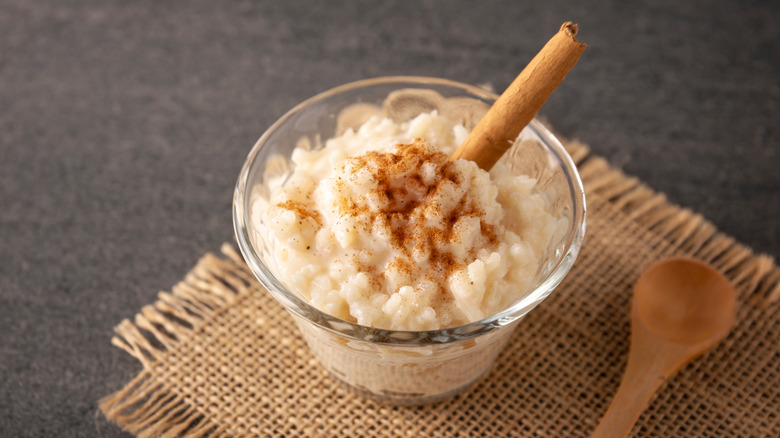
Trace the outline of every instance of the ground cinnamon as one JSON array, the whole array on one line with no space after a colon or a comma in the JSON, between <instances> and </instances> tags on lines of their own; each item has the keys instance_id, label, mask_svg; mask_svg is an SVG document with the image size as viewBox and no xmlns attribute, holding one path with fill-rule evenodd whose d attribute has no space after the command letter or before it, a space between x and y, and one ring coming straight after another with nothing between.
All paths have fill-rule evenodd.
<instances>
[{"instance_id":1,"label":"ground cinnamon","mask_svg":"<svg viewBox=\"0 0 780 438\"><path fill-rule=\"evenodd\" d=\"M475 161L481 169L489 170L512 144L522 130L533 118L552 93L560 84L571 69L575 65L586 46L578 41L575 36L579 27L571 22L566 22L524 69L497 100L463 143L449 158L453 161L460 158Z\"/></svg>"},{"instance_id":2,"label":"ground cinnamon","mask_svg":"<svg viewBox=\"0 0 780 438\"><path fill-rule=\"evenodd\" d=\"M475 217L480 219L480 228L483 238L492 245L498 244L495 229L484 220L485 213L476 207L462 194L457 208L442 219L440 226L428 224L426 219L443 215L440 205L433 200L438 189L445 184L459 184L461 176L454 170L454 164L448 161L446 154L430 149L423 139L417 139L413 143L396 145L392 152L372 152L349 159L355 173L365 168L371 173L377 186L370 191L386 206L378 210L362 203L344 201L340 206L340 214L356 218L363 217L372 219L362 224L368 230L381 230L382 234L389 236L389 242L401 256L391 260L387 268L415 277L418 271L428 271L427 278L441 289L453 271L464 268L463 261L457 260L450 252L438 250L444 243L460 240L455 224L460 217ZM440 178L431 184L425 184L417 171L423 163L434 164ZM370 266L355 259L355 264L368 273L371 281L385 281L384 273L367 271ZM410 262L415 254L426 257L425 266ZM289 202L281 207L298 211L297 206Z\"/></svg>"}]
</instances>

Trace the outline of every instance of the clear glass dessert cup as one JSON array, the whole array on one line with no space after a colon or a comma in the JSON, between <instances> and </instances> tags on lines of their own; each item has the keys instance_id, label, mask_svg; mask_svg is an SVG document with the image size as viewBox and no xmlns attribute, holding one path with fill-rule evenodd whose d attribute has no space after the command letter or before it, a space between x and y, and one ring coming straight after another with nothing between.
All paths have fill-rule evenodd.
<instances>
[{"instance_id":1,"label":"clear glass dessert cup","mask_svg":"<svg viewBox=\"0 0 780 438\"><path fill-rule=\"evenodd\" d=\"M315 308L280 278L273 258L274 238L262 228L262 217L253 214L252 202L259 197L268 198L270 184L279 184L292 170L291 153L296 146L319 148L329 139L377 114L400 121L434 110L472 129L498 96L478 87L442 79L422 77L384 77L346 84L310 98L286 113L263 134L251 150L238 178L234 196L233 211L234 227L239 247L250 269L262 284L292 316L307 343L323 367L350 388L367 397L396 404L416 404L434 401L462 391L485 375L512 334L520 319L547 297L559 284L572 266L580 249L585 234L585 199L582 184L575 165L561 143L537 120L531 121L501 160L514 172L536 178L536 192L545 196L554 215L562 219L562 225L547 246L532 287L509 307L484 319L459 326L429 331L395 331L368 327L334 317Z\"/></svg>"}]
</instances>

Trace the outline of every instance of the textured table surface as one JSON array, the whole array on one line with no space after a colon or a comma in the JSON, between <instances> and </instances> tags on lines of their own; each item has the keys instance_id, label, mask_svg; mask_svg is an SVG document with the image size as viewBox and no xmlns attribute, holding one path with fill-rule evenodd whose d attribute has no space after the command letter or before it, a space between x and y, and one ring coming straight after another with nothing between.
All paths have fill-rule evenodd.
<instances>
[{"instance_id":1,"label":"textured table surface","mask_svg":"<svg viewBox=\"0 0 780 438\"><path fill-rule=\"evenodd\" d=\"M97 413L97 399L121 388L139 370L137 362L110 344L113 326L154 300L158 290L169 289L203 254L232 239L231 196L237 173L252 144L272 122L299 101L339 84L387 74L436 76L503 89L565 20L580 23L580 39L591 47L540 113L563 135L588 143L592 150L680 204L704 215L724 232L760 252L780 257L780 5L771 1L615 1L475 2L471 1L213 2L2 0L0 8L0 436L126 436Z\"/></svg>"}]
</instances>

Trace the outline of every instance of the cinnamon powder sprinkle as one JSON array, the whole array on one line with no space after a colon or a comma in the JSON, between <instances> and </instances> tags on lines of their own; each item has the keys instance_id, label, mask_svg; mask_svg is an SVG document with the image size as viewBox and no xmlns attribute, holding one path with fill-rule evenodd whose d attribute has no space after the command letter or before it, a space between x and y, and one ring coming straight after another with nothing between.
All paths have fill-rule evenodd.
<instances>
[{"instance_id":1,"label":"cinnamon powder sprinkle","mask_svg":"<svg viewBox=\"0 0 780 438\"><path fill-rule=\"evenodd\" d=\"M370 231L372 226L377 227L386 235L390 236L390 244L410 261L423 259L418 263L393 261L394 269L413 275L420 270L428 271L426 275L438 285L444 284L453 271L461 269L466 265L466 260L458 260L451 252L438 250L444 245L459 238L454 227L459 217L475 217L480 219L481 233L487 244L497 244L496 228L483 221L485 213L472 205L467 193L461 194L455 209L445 216L439 201L445 185L458 187L463 183L461 174L456 171L454 163L449 161L447 155L429 148L424 140L416 139L413 143L396 145L395 150L388 153L370 152L362 156L349 159L352 169L356 173L364 169L368 170L376 182L376 187L368 193L383 204L385 208L373 209L366 203L343 200L339 203L340 214L373 219L371 224L362 224ZM424 164L433 165L436 177L430 185L425 184L421 171ZM384 281L384 274L370 272L373 282L379 277ZM443 220L428 221L438 216Z\"/></svg>"},{"instance_id":2,"label":"cinnamon powder sprinkle","mask_svg":"<svg viewBox=\"0 0 780 438\"><path fill-rule=\"evenodd\" d=\"M322 220L319 212L315 210L310 209L303 203L290 200L280 203L275 206L289 210L290 210L296 213L297 217L302 219L309 218L313 219L317 223L318 227L322 225Z\"/></svg>"}]
</instances>

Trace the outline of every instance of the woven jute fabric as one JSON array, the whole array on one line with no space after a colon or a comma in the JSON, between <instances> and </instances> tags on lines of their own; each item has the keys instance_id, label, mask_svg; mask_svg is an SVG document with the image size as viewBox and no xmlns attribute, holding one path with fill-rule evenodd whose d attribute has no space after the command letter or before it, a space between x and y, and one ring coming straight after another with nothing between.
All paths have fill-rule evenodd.
<instances>
[{"instance_id":1,"label":"woven jute fabric","mask_svg":"<svg viewBox=\"0 0 780 438\"><path fill-rule=\"evenodd\" d=\"M679 372L660 389L632 431L632 437L780 437L780 271L770 257L758 255L717 230L701 216L672 204L637 180L609 166L605 160L590 156L586 146L573 141L566 145L581 170L588 202L587 236L576 264L558 290L523 319L491 371L468 391L437 404L409 407L385 405L364 399L342 386L317 364L286 311L259 285L231 245L224 245L220 255L206 254L171 292L160 292L157 303L144 307L134 320L119 323L113 343L139 360L143 370L122 389L99 402L105 416L137 436L248 437L252 436L443 437L569 437L588 436L598 424L619 384L626 363L630 328L629 315L632 285L649 263L666 256L689 256L709 262L726 274L738 291L738 323L723 342Z\"/></svg>"}]
</instances>

